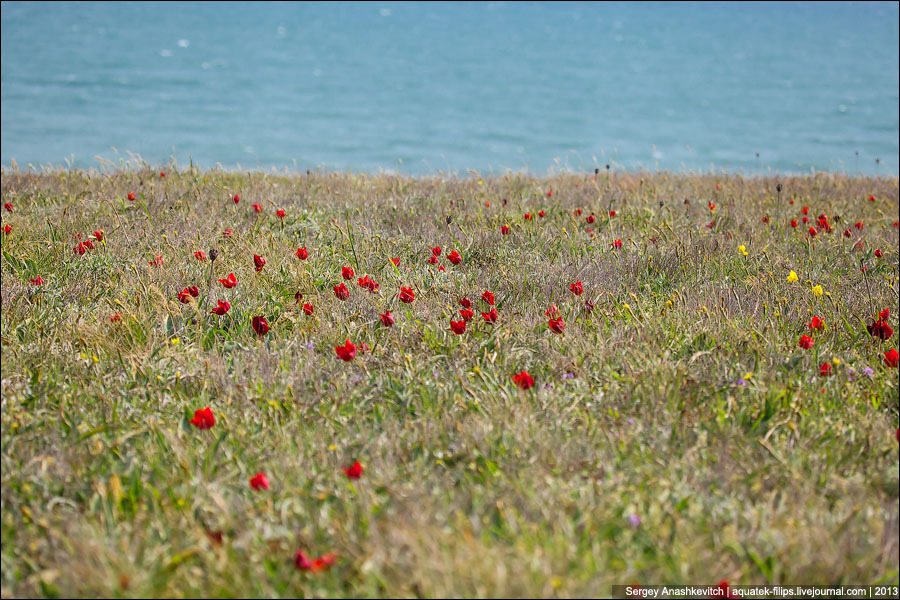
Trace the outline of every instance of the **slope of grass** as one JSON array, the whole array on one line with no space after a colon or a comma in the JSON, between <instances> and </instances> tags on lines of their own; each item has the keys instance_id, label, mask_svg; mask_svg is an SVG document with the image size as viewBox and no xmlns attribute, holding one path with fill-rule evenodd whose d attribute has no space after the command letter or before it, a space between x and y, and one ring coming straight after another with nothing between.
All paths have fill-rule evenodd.
<instances>
[{"instance_id":1,"label":"slope of grass","mask_svg":"<svg viewBox=\"0 0 900 600\"><path fill-rule=\"evenodd\" d=\"M3 596L586 596L607 594L614 583L717 583L854 584L898 581L898 370L883 363L898 338L874 339L865 329L877 312L889 308L888 325L898 328L898 180L821 175L792 178L642 174L425 178L316 173L288 176L169 169L155 171L2 173L3 224L13 228L2 236L2 547L0 565ZM295 552L338 555L331 570L303 571L294 565ZM449 331L466 296L476 313L461 336ZM195 429L189 419L208 405L217 419L211 430ZM333 294L345 265L355 271L345 303ZM337 359L334 348L349 339L363 350L349 363ZM483 291L495 293L498 322L486 324ZM553 334L544 312L557 306L566 331ZM248 480L260 470L271 480L269 490L252 490ZM271 330L262 338L250 327L253 316L265 316ZM80 256L72 249L102 229L102 239ZM522 391L510 377L525 370L535 386ZM823 212L834 231L807 232ZM365 470L350 480L341 468L359 460ZM195 285L200 295L182 304L176 294ZM356 284L364 274L380 285L376 294ZM209 314L219 299L232 305L224 317ZM399 287L413 288L413 303L398 302ZM231 273L239 283L227 290L217 280ZM379 316L388 309L397 322L385 329ZM797 347L803 333L815 339L811 350ZM807 327L814 315L826 323L821 331ZM446 259L453 249L463 258L457 266ZM267 260L258 273L252 255ZM437 264L425 262L440 247Z\"/></svg>"}]
</instances>

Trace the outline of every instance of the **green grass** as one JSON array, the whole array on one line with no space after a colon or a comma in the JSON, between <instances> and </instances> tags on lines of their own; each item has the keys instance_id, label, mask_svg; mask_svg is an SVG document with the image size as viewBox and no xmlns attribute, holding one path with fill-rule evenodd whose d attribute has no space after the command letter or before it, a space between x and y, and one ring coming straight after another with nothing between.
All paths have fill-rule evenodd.
<instances>
[{"instance_id":1,"label":"green grass","mask_svg":"<svg viewBox=\"0 0 900 600\"><path fill-rule=\"evenodd\" d=\"M898 328L898 179L823 175L788 178L641 174L425 178L317 173L293 175L140 169L114 172L2 172L3 222L14 229L2 238L2 594L7 596L403 596L587 596L607 594L614 583L898 583L898 370L882 363L898 339L873 340L865 329L875 312L889 308L891 327ZM482 291L495 292L500 320L492 328L477 313L462 337L448 331L465 295L482 311ZM340 303L332 291L345 265L381 284L375 295L349 281L350 300ZM329 572L301 572L292 563L298 548L313 556L334 551L339 561ZM810 239L806 226L788 226L806 204L812 221L825 212L835 228ZM814 314L827 323L808 352L796 344ZM345 364L333 350L347 338L372 350ZM103 242L83 256L73 254L76 238L103 229ZM194 411L209 405L218 420L207 432L189 426ZM544 311L556 303L567 325L563 336L550 333ZM249 325L255 315L265 315L272 330L260 340ZM247 482L259 470L269 475L270 490L254 492ZM200 287L200 298L182 305L175 294L191 284ZM365 469L361 480L349 481L341 469L358 459ZM510 379L526 369L536 386L523 392ZM396 300L400 285L413 287L417 298L408 306ZM226 296L233 309L223 318L208 314ZM444 273L424 261L440 245ZM218 260L198 262L192 252L214 248ZM238 286L226 291L215 279L236 274ZM384 329L378 315L390 308L397 321ZM453 249L464 258L456 267L444 258ZM265 269L254 271L253 253L266 257ZM299 245L310 248L307 262L293 255ZM577 279L585 286L581 298L568 291ZM823 362L833 364L832 377L818 376Z\"/></svg>"}]
</instances>

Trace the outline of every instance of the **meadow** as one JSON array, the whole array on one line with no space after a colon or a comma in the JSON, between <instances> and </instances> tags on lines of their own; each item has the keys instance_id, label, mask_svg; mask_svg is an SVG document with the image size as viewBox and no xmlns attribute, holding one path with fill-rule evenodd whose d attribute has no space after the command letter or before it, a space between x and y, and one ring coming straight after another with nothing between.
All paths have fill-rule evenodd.
<instances>
[{"instance_id":1,"label":"meadow","mask_svg":"<svg viewBox=\"0 0 900 600\"><path fill-rule=\"evenodd\" d=\"M2 540L0 582L3 597L320 597L559 597L608 595L612 584L676 583L894 584L898 582L898 252L898 178L595 172L536 177L521 174L418 177L317 172L281 175L138 165L113 171L2 171Z\"/></svg>"}]
</instances>

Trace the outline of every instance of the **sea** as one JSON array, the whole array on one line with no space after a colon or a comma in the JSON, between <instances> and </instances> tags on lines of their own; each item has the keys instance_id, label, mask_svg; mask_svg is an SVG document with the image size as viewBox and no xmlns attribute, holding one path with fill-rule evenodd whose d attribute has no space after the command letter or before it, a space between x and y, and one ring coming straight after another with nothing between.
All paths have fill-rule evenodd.
<instances>
[{"instance_id":1,"label":"sea","mask_svg":"<svg viewBox=\"0 0 900 600\"><path fill-rule=\"evenodd\" d=\"M898 2L695 2L308 2L286 3L200 2L1 2L2 52L0 90L0 165L100 168L147 163L244 170L394 172L414 175L525 172L536 174L602 169L688 172L897 174L900 131Z\"/></svg>"}]
</instances>

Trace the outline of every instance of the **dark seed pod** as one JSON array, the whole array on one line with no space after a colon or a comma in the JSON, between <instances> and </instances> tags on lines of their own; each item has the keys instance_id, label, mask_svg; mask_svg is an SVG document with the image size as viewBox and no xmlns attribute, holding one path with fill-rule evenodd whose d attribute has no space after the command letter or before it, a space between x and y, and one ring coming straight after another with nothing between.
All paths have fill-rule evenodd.
<instances>
[{"instance_id":1,"label":"dark seed pod","mask_svg":"<svg viewBox=\"0 0 900 600\"><path fill-rule=\"evenodd\" d=\"M214 248L211 248L208 253L210 260L211 261L215 261L218 255L218 251Z\"/></svg>"},{"instance_id":2,"label":"dark seed pod","mask_svg":"<svg viewBox=\"0 0 900 600\"><path fill-rule=\"evenodd\" d=\"M781 192L783 188L781 183L777 183L779 184L776 184L776 190L779 194Z\"/></svg>"}]
</instances>

